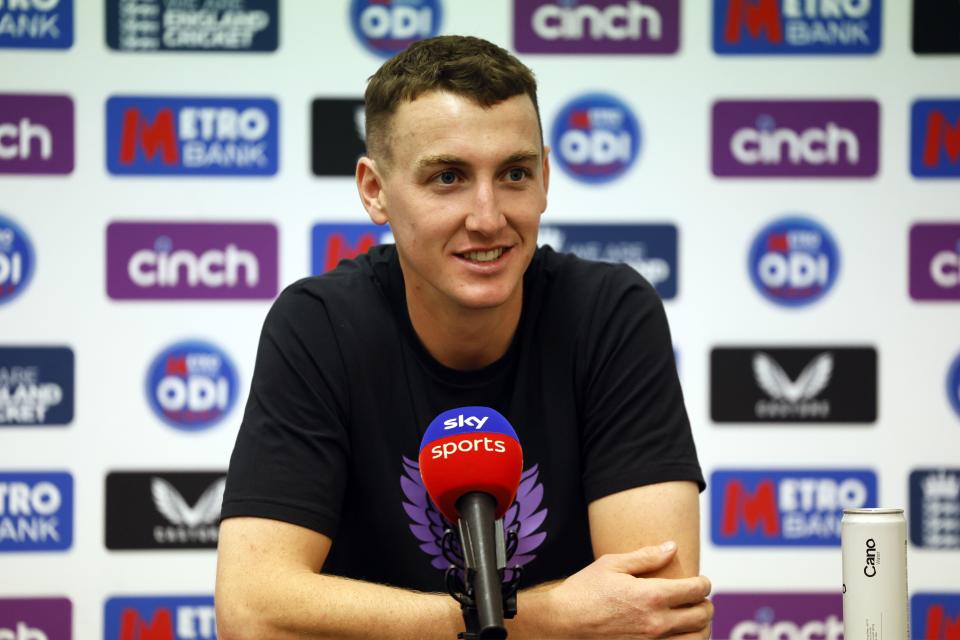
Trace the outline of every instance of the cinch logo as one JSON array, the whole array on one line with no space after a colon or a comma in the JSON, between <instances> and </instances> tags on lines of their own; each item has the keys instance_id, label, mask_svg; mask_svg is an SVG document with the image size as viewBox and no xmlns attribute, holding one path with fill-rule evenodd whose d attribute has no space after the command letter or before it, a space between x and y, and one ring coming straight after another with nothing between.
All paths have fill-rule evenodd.
<instances>
[{"instance_id":1,"label":"cinch logo","mask_svg":"<svg viewBox=\"0 0 960 640\"><path fill-rule=\"evenodd\" d=\"M390 57L406 48L413 42L438 35L442 16L442 5L440 0L352 0L350 10L351 25L356 36L367 49L376 55L384 57Z\"/></svg>"},{"instance_id":2,"label":"cinch logo","mask_svg":"<svg viewBox=\"0 0 960 640\"><path fill-rule=\"evenodd\" d=\"M718 101L713 105L712 168L715 175L725 177L860 177L876 175L879 163L879 104L875 101Z\"/></svg>"},{"instance_id":3,"label":"cinch logo","mask_svg":"<svg viewBox=\"0 0 960 640\"><path fill-rule=\"evenodd\" d=\"M881 39L881 1L874 0L714 0L714 19L713 34L714 50L719 54L868 54L879 51Z\"/></svg>"},{"instance_id":4,"label":"cinch logo","mask_svg":"<svg viewBox=\"0 0 960 640\"><path fill-rule=\"evenodd\" d=\"M843 640L842 595L838 593L782 593L719 593L711 596L716 612L712 625L714 637L733 640Z\"/></svg>"},{"instance_id":5,"label":"cinch logo","mask_svg":"<svg viewBox=\"0 0 960 640\"><path fill-rule=\"evenodd\" d=\"M240 223L231 224L211 223L150 223L114 222L107 227L107 293L113 299L272 299L277 293L278 245L277 227L272 224Z\"/></svg>"},{"instance_id":6,"label":"cinch logo","mask_svg":"<svg viewBox=\"0 0 960 640\"><path fill-rule=\"evenodd\" d=\"M759 292L770 301L787 306L801 306L815 302L830 290L835 282L839 269L839 250L832 237L826 229L810 219L789 216L773 222L759 232L752 244L748 259L748 267L751 279Z\"/></svg>"},{"instance_id":7,"label":"cinch logo","mask_svg":"<svg viewBox=\"0 0 960 640\"><path fill-rule=\"evenodd\" d=\"M554 250L571 253L585 259L628 264L652 284L661 298L670 299L677 295L678 269L678 231L676 225L586 225L568 224L564 225L545 225L540 227L538 244L551 246Z\"/></svg>"},{"instance_id":8,"label":"cinch logo","mask_svg":"<svg viewBox=\"0 0 960 640\"><path fill-rule=\"evenodd\" d=\"M960 355L958 355L951 366L947 378L947 391L950 402L957 414L960 415Z\"/></svg>"},{"instance_id":9,"label":"cinch logo","mask_svg":"<svg viewBox=\"0 0 960 640\"><path fill-rule=\"evenodd\" d=\"M270 99L242 98L207 98L127 97L111 97L107 102L107 163L110 173L124 175L271 175L277 172L279 155L278 138L278 110L276 102Z\"/></svg>"},{"instance_id":10,"label":"cinch logo","mask_svg":"<svg viewBox=\"0 0 960 640\"><path fill-rule=\"evenodd\" d=\"M917 177L930 177L953 178L960 177L960 100L919 100L913 103L911 111L911 173Z\"/></svg>"},{"instance_id":11,"label":"cinch logo","mask_svg":"<svg viewBox=\"0 0 960 640\"><path fill-rule=\"evenodd\" d=\"M632 54L652 54L675 53L679 46L680 2L676 0L514 0L514 39L516 51L527 53Z\"/></svg>"},{"instance_id":12,"label":"cinch logo","mask_svg":"<svg viewBox=\"0 0 960 640\"><path fill-rule=\"evenodd\" d=\"M312 250L311 275L320 275L335 268L341 260L351 259L365 253L374 245L393 243L393 236L389 226L382 226L371 223L365 224L334 224L320 223L312 227Z\"/></svg>"},{"instance_id":13,"label":"cinch logo","mask_svg":"<svg viewBox=\"0 0 960 640\"><path fill-rule=\"evenodd\" d=\"M573 178L590 183L604 183L620 177L637 159L641 141L640 125L626 104L612 96L604 94L586 94L573 99L564 106L555 119L551 136L554 153L560 166Z\"/></svg>"},{"instance_id":14,"label":"cinch logo","mask_svg":"<svg viewBox=\"0 0 960 640\"><path fill-rule=\"evenodd\" d=\"M59 472L38 472L8 473L0 472L0 552L41 551L55 551L66 550L72 545L73 529L73 480L71 474Z\"/></svg>"},{"instance_id":15,"label":"cinch logo","mask_svg":"<svg viewBox=\"0 0 960 640\"><path fill-rule=\"evenodd\" d=\"M69 599L60 597L50 598L0 598L0 640L55 640L60 639L69 640L72 636L72 604Z\"/></svg>"},{"instance_id":16,"label":"cinch logo","mask_svg":"<svg viewBox=\"0 0 960 640\"><path fill-rule=\"evenodd\" d=\"M912 225L910 230L909 251L909 284L910 296L916 300L960 300L960 224L920 224Z\"/></svg>"},{"instance_id":17,"label":"cinch logo","mask_svg":"<svg viewBox=\"0 0 960 640\"><path fill-rule=\"evenodd\" d=\"M107 43L111 48L126 51L193 51L197 52L276 51L278 44L278 13L277 0L231 0L227 2L203 2L192 0L177 3L167 2L159 3L154 0L108 0L106 5Z\"/></svg>"},{"instance_id":18,"label":"cinch logo","mask_svg":"<svg viewBox=\"0 0 960 640\"><path fill-rule=\"evenodd\" d=\"M847 470L734 470L713 472L711 485L711 537L714 544L726 546L840 546L840 521L844 509L874 507L877 500L877 479L873 471L852 469Z\"/></svg>"},{"instance_id":19,"label":"cinch logo","mask_svg":"<svg viewBox=\"0 0 960 640\"><path fill-rule=\"evenodd\" d=\"M911 635L919 640L960 640L960 593L916 593L911 596L911 619L910 623Z\"/></svg>"},{"instance_id":20,"label":"cinch logo","mask_svg":"<svg viewBox=\"0 0 960 640\"><path fill-rule=\"evenodd\" d=\"M225 352L212 344L200 341L183 341L170 346L157 355L150 366L147 376L147 394L150 405L158 417L168 424L179 429L195 431L213 426L229 413L236 401L238 380L235 367Z\"/></svg>"},{"instance_id":21,"label":"cinch logo","mask_svg":"<svg viewBox=\"0 0 960 640\"><path fill-rule=\"evenodd\" d=\"M911 472L909 481L910 495L910 537L914 545L921 547L952 549L960 549L960 468L952 469L919 469Z\"/></svg>"},{"instance_id":22,"label":"cinch logo","mask_svg":"<svg viewBox=\"0 0 960 640\"><path fill-rule=\"evenodd\" d=\"M73 30L73 0L6 0L0 3L0 48L34 48L67 49L72 46L74 37Z\"/></svg>"},{"instance_id":23,"label":"cinch logo","mask_svg":"<svg viewBox=\"0 0 960 640\"><path fill-rule=\"evenodd\" d=\"M57 425L64 425L72 422L74 401L74 355L71 349L63 347L0 347L0 426Z\"/></svg>"},{"instance_id":24,"label":"cinch logo","mask_svg":"<svg viewBox=\"0 0 960 640\"><path fill-rule=\"evenodd\" d=\"M35 268L35 255L28 236L11 220L0 215L0 304L10 301L21 293L29 284Z\"/></svg>"},{"instance_id":25,"label":"cinch logo","mask_svg":"<svg viewBox=\"0 0 960 640\"><path fill-rule=\"evenodd\" d=\"M74 170L74 109L72 100L67 96L12 94L0 94L0 173L27 174L69 174Z\"/></svg>"},{"instance_id":26,"label":"cinch logo","mask_svg":"<svg viewBox=\"0 0 960 640\"><path fill-rule=\"evenodd\" d=\"M216 629L213 596L168 596L163 597L114 597L107 600L105 610L104 640L216 640Z\"/></svg>"}]
</instances>

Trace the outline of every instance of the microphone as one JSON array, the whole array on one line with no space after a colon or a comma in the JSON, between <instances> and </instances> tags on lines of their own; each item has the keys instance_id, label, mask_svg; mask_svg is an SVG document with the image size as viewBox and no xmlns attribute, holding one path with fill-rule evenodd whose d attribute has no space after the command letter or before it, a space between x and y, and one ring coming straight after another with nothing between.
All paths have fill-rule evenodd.
<instances>
[{"instance_id":1,"label":"microphone","mask_svg":"<svg viewBox=\"0 0 960 640\"><path fill-rule=\"evenodd\" d=\"M498 537L495 521L502 517L515 500L522 472L522 450L514 430L503 415L489 407L470 406L444 411L430 423L421 442L419 465L424 486L436 506L450 522L458 524L469 582L473 568L473 597L479 629L477 638L507 638L504 623L502 587L498 567L505 565L502 531Z\"/></svg>"}]
</instances>

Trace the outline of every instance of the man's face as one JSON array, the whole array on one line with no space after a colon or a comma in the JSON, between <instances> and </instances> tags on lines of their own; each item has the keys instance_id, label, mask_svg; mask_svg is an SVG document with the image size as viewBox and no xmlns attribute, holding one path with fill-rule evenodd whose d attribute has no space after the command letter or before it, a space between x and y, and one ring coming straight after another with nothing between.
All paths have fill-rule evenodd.
<instances>
[{"instance_id":1,"label":"man's face","mask_svg":"<svg viewBox=\"0 0 960 640\"><path fill-rule=\"evenodd\" d=\"M405 278L408 304L423 304L426 310L437 312L519 305L522 298L522 277L535 251L540 217L545 208L549 169L545 151L541 146L536 112L528 96L519 94L486 109L467 98L444 92L431 92L400 105L392 117L389 130L390 162L374 171L379 178L378 196L368 210L375 223L390 222ZM365 190L362 170L358 175L362 195Z\"/></svg>"}]
</instances>

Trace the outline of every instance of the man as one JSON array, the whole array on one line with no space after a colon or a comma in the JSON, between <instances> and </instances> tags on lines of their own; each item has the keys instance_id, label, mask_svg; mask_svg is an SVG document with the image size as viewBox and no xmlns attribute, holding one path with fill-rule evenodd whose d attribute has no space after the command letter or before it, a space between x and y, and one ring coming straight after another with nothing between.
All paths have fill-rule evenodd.
<instances>
[{"instance_id":1,"label":"man","mask_svg":"<svg viewBox=\"0 0 960 640\"><path fill-rule=\"evenodd\" d=\"M356 179L361 199L373 222L390 225L396 242L341 265L330 274L300 281L281 293L264 324L249 401L230 465L220 536L216 602L220 638L453 638L464 627L458 605L443 590L437 534L443 525L424 495L415 461L424 429L438 413L461 406L491 406L511 420L523 447L525 472L515 509L506 516L521 541L512 561L525 564L516 620L507 622L511 638L705 638L710 631L709 580L699 576L698 488L704 486L683 404L662 305L650 285L627 266L589 262L536 247L539 219L545 208L549 174L532 73L506 51L480 39L448 36L419 42L383 65L370 80L366 94L368 156L358 161Z\"/></svg>"}]
</instances>

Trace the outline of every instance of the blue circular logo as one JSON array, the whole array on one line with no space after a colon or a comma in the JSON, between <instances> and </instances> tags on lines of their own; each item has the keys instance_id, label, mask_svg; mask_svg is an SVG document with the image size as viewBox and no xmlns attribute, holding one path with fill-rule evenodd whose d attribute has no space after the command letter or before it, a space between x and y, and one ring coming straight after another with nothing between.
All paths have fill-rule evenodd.
<instances>
[{"instance_id":1,"label":"blue circular logo","mask_svg":"<svg viewBox=\"0 0 960 640\"><path fill-rule=\"evenodd\" d=\"M823 227L810 219L799 217L786 217L773 222L759 232L754 240L749 253L748 264L751 279L759 292L770 301L786 306L797 307L813 303L829 291L837 279L839 267L839 250L830 233Z\"/></svg>"},{"instance_id":2,"label":"blue circular logo","mask_svg":"<svg viewBox=\"0 0 960 640\"><path fill-rule=\"evenodd\" d=\"M29 238L24 231L11 220L0 214L0 304L7 302L18 296L28 285L32 277L35 266L35 255Z\"/></svg>"},{"instance_id":3,"label":"blue circular logo","mask_svg":"<svg viewBox=\"0 0 960 640\"><path fill-rule=\"evenodd\" d=\"M551 136L553 157L566 172L576 179L590 183L602 183L611 181L621 176L632 166L638 157L641 141L641 130L637 119L625 103L610 95L595 93L580 96L567 103L561 110L554 121Z\"/></svg>"},{"instance_id":4,"label":"blue circular logo","mask_svg":"<svg viewBox=\"0 0 960 640\"><path fill-rule=\"evenodd\" d=\"M404 50L412 43L438 34L442 16L442 6L440 0L352 0L350 10L351 25L356 36L367 49L376 55L388 58Z\"/></svg>"},{"instance_id":5,"label":"blue circular logo","mask_svg":"<svg viewBox=\"0 0 960 640\"><path fill-rule=\"evenodd\" d=\"M950 368L947 378L947 391L950 402L956 413L960 416L960 354L958 354Z\"/></svg>"},{"instance_id":6,"label":"blue circular logo","mask_svg":"<svg viewBox=\"0 0 960 640\"><path fill-rule=\"evenodd\" d=\"M178 342L166 348L155 357L148 371L146 385L147 396L151 407L159 418L171 426L188 431L197 431L213 426L229 413L236 400L238 380L236 370L226 353L210 343L195 340Z\"/></svg>"}]
</instances>

